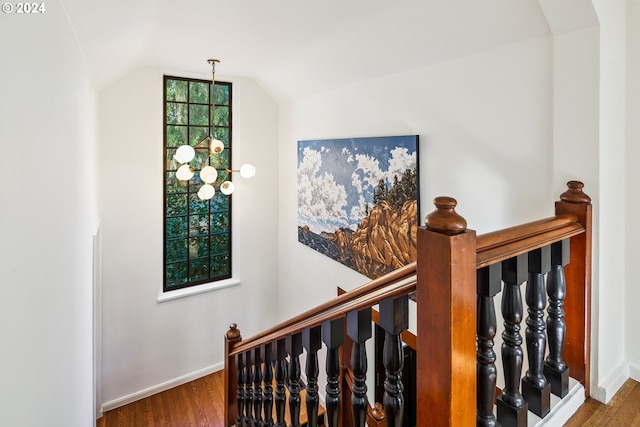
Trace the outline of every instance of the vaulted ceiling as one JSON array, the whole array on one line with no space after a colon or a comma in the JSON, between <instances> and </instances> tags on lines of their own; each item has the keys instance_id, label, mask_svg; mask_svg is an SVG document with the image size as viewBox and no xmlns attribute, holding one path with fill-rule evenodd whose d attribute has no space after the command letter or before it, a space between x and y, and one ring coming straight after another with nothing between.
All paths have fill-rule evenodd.
<instances>
[{"instance_id":1,"label":"vaulted ceiling","mask_svg":"<svg viewBox=\"0 0 640 427\"><path fill-rule=\"evenodd\" d=\"M62 0L98 88L104 87L132 69L145 65L159 66L166 70L177 70L205 75L211 72L206 60L213 57L222 60L216 71L218 76L232 75L254 79L277 99L298 98L334 88L548 34L550 27L542 6L548 0L321 0L186 0L181 2L165 0Z\"/></svg>"}]
</instances>

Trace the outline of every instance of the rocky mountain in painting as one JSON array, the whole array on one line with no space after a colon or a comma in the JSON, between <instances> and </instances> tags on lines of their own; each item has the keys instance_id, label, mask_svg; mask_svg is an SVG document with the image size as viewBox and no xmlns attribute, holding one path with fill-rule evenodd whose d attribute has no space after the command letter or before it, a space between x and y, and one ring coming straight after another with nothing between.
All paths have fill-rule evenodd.
<instances>
[{"instance_id":1,"label":"rocky mountain in painting","mask_svg":"<svg viewBox=\"0 0 640 427\"><path fill-rule=\"evenodd\" d=\"M404 203L399 211L393 208L386 200L371 208L369 216L364 219L355 231L347 229L338 229L331 233L324 232L319 235L315 235L306 227L299 227L299 240L312 247L319 245L323 248L314 248L371 278L380 276L416 260L417 252L416 242L417 226L417 204L415 199Z\"/></svg>"}]
</instances>

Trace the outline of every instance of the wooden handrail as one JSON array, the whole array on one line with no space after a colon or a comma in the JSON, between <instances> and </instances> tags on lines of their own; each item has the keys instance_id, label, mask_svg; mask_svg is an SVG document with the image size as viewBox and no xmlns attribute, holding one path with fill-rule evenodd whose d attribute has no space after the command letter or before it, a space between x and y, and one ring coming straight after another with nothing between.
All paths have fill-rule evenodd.
<instances>
[{"instance_id":1,"label":"wooden handrail","mask_svg":"<svg viewBox=\"0 0 640 427\"><path fill-rule=\"evenodd\" d=\"M513 257L548 245L585 232L577 217L571 214L562 214L551 217L477 236L477 268L479 269Z\"/></svg>"},{"instance_id":2,"label":"wooden handrail","mask_svg":"<svg viewBox=\"0 0 640 427\"><path fill-rule=\"evenodd\" d=\"M364 285L326 302L260 333L233 345L229 355L232 356L301 331L308 327L319 326L322 322L343 316L348 312L374 306L385 298L394 297L410 293L416 291L416 263L413 262L386 275L371 281Z\"/></svg>"},{"instance_id":3,"label":"wooden handrail","mask_svg":"<svg viewBox=\"0 0 640 427\"><path fill-rule=\"evenodd\" d=\"M230 356L234 355L301 331L306 328L319 325L325 321L340 317L349 311L370 307L389 297L397 296L415 291L416 281L415 277L416 263L414 262L311 309L258 334L237 343L231 349ZM484 234L477 237L477 268L481 268L510 258L584 232L584 228L577 222L577 216L570 214L562 214L556 216Z\"/></svg>"}]
</instances>

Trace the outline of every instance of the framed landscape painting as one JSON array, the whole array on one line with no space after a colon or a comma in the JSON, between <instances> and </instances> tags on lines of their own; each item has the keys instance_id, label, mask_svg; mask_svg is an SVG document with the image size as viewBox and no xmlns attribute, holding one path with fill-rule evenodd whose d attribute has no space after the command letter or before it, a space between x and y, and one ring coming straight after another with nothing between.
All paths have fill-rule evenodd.
<instances>
[{"instance_id":1,"label":"framed landscape painting","mask_svg":"<svg viewBox=\"0 0 640 427\"><path fill-rule=\"evenodd\" d=\"M418 169L418 135L298 141L298 241L313 249L353 269L370 278L375 278L416 260L416 238L419 214L418 210L419 184Z\"/></svg>"}]
</instances>

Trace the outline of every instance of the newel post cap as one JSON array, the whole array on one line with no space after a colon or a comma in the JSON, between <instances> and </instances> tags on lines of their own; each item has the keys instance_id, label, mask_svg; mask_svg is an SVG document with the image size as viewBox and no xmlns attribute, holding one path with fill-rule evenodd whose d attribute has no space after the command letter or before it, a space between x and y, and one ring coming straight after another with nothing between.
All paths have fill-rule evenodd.
<instances>
[{"instance_id":1,"label":"newel post cap","mask_svg":"<svg viewBox=\"0 0 640 427\"><path fill-rule=\"evenodd\" d=\"M455 198L444 196L439 196L434 199L434 204L437 209L426 217L425 224L428 229L450 235L462 233L466 230L467 224L466 220L455 211L455 207L457 206L457 202Z\"/></svg>"},{"instance_id":2,"label":"newel post cap","mask_svg":"<svg viewBox=\"0 0 640 427\"><path fill-rule=\"evenodd\" d=\"M572 180L567 183L568 190L560 195L560 199L565 202L583 204L591 204L591 199L588 195L583 192L584 185L582 181Z\"/></svg>"},{"instance_id":3,"label":"newel post cap","mask_svg":"<svg viewBox=\"0 0 640 427\"><path fill-rule=\"evenodd\" d=\"M229 326L229 329L226 334L226 338L231 341L240 338L240 331L241 330L237 329L237 324L233 323Z\"/></svg>"}]
</instances>

